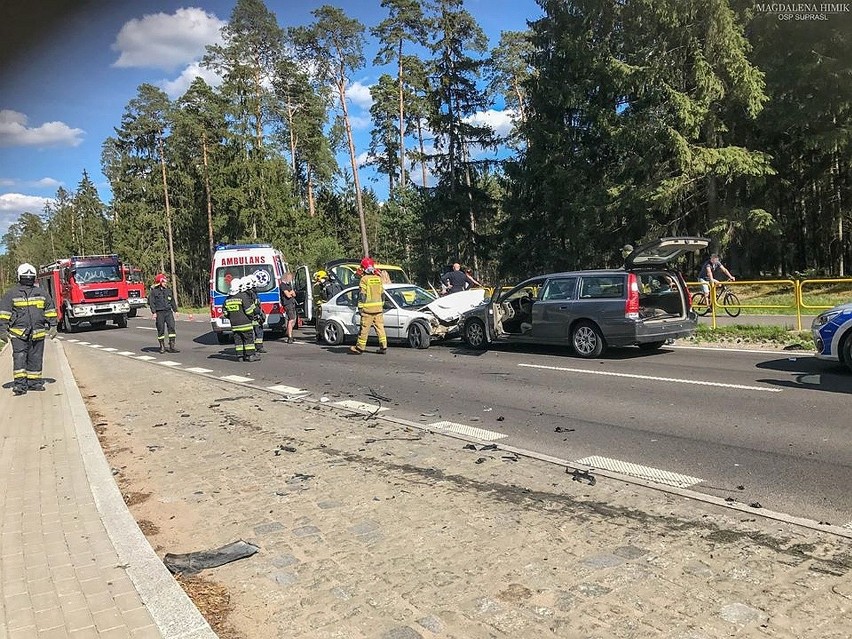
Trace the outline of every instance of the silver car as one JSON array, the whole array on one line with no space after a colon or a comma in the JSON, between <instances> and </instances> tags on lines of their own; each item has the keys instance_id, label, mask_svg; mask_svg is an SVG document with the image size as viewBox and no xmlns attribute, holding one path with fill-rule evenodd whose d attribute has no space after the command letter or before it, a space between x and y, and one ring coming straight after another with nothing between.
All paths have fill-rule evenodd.
<instances>
[{"instance_id":1,"label":"silver car","mask_svg":"<svg viewBox=\"0 0 852 639\"><path fill-rule=\"evenodd\" d=\"M471 347L481 349L498 342L540 344L570 345L578 356L589 359L600 356L607 347L635 345L644 350L658 350L667 340L692 335L697 326L697 316L692 310L689 292L681 275L668 267L668 263L685 252L706 249L710 240L694 237L667 237L638 248L628 255L623 269L570 271L533 277L508 290L497 289L489 301L463 315L461 322L462 338Z\"/></svg>"}]
</instances>

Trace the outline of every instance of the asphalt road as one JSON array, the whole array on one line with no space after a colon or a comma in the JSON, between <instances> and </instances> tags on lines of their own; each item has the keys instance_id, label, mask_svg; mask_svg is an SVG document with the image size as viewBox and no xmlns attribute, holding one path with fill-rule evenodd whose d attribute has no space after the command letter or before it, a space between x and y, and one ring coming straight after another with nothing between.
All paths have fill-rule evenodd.
<instances>
[{"instance_id":1,"label":"asphalt road","mask_svg":"<svg viewBox=\"0 0 852 639\"><path fill-rule=\"evenodd\" d=\"M65 337L212 370L217 374L251 377L255 384L280 384L306 389L331 401L354 400L388 408L396 416L422 423L446 421L506 436L498 441L571 461L597 457L593 466L623 471L625 462L696 479L689 489L797 516L852 527L852 434L850 414L851 375L838 366L801 354L670 347L647 355L633 348L613 349L603 359L581 360L563 350L514 346L477 353L456 342L437 344L424 351L393 345L386 355L375 354L375 344L362 356L347 355L347 347L319 346L314 340L312 327L297 331L297 344L268 339L269 353L256 363L236 362L232 346L219 346L206 322L177 322L179 355L158 355L152 321L136 317L125 330L109 327Z\"/></svg>"}]
</instances>

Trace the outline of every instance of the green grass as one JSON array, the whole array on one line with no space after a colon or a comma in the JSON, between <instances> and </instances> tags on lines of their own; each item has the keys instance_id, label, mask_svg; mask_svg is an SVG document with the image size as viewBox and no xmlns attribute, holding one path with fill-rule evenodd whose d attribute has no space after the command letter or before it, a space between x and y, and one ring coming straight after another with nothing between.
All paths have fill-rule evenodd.
<instances>
[{"instance_id":1,"label":"green grass","mask_svg":"<svg viewBox=\"0 0 852 639\"><path fill-rule=\"evenodd\" d=\"M205 314L209 313L209 306L197 307L187 307L179 306L178 312L197 315L201 314Z\"/></svg>"},{"instance_id":2,"label":"green grass","mask_svg":"<svg viewBox=\"0 0 852 639\"><path fill-rule=\"evenodd\" d=\"M801 350L813 350L813 342L810 332L790 330L778 326L735 325L717 327L715 330L705 325L699 325L696 332L690 341L697 343L751 344L786 347L798 346Z\"/></svg>"}]
</instances>

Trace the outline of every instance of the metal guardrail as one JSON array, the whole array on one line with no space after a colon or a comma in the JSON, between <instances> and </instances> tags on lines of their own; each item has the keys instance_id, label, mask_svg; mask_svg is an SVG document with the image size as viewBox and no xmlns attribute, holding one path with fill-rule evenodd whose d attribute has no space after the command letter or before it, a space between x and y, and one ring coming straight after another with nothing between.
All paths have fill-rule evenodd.
<instances>
[{"instance_id":1,"label":"metal guardrail","mask_svg":"<svg viewBox=\"0 0 852 639\"><path fill-rule=\"evenodd\" d=\"M718 286L714 283L710 285L710 297L717 301L711 307L712 329L717 329L717 309L731 308L748 309L766 309L791 310L795 312L797 323L797 330L802 331L802 311L831 309L834 305L819 305L806 303L804 297L804 288L814 285L850 284L850 300L852 300L852 278L821 278L797 280L788 279L768 280L748 280L722 281ZM751 304L725 305L722 301L717 299L717 289L722 285L730 289L735 287L777 285L791 288L791 302L787 304ZM688 282L687 286L690 291L698 292L702 290L702 282Z\"/></svg>"}]
</instances>

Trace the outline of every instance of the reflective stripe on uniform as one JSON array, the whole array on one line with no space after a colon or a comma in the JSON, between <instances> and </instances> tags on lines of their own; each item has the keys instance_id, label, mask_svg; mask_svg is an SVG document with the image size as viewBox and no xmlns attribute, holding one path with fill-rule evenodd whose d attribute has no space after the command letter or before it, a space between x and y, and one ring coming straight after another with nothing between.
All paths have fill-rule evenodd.
<instances>
[{"instance_id":1,"label":"reflective stripe on uniform","mask_svg":"<svg viewBox=\"0 0 852 639\"><path fill-rule=\"evenodd\" d=\"M26 371L26 378L29 379L40 379L42 376L42 371L38 370L40 371Z\"/></svg>"},{"instance_id":2,"label":"reflective stripe on uniform","mask_svg":"<svg viewBox=\"0 0 852 639\"><path fill-rule=\"evenodd\" d=\"M382 293L383 293L383 286L380 276L373 274L362 276L360 287L361 295L363 299L358 304L359 309L368 312L382 312L384 304Z\"/></svg>"},{"instance_id":3,"label":"reflective stripe on uniform","mask_svg":"<svg viewBox=\"0 0 852 639\"><path fill-rule=\"evenodd\" d=\"M13 298L12 303L13 307L24 307L33 306L37 308L43 309L45 305L45 298L33 298L29 299L25 298Z\"/></svg>"},{"instance_id":4,"label":"reflective stripe on uniform","mask_svg":"<svg viewBox=\"0 0 852 639\"><path fill-rule=\"evenodd\" d=\"M11 312L5 311L0 311L0 320L7 320L11 319Z\"/></svg>"},{"instance_id":5,"label":"reflective stripe on uniform","mask_svg":"<svg viewBox=\"0 0 852 639\"><path fill-rule=\"evenodd\" d=\"M58 315L56 310L54 309L50 309L52 310L45 310L43 314L45 318L56 318Z\"/></svg>"},{"instance_id":6,"label":"reflective stripe on uniform","mask_svg":"<svg viewBox=\"0 0 852 639\"><path fill-rule=\"evenodd\" d=\"M14 370L13 373L13 379L19 379L26 378L27 374L25 370L23 369L19 369L21 370Z\"/></svg>"}]
</instances>

